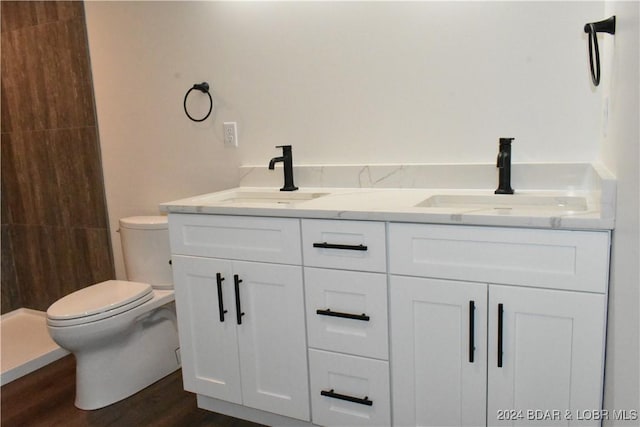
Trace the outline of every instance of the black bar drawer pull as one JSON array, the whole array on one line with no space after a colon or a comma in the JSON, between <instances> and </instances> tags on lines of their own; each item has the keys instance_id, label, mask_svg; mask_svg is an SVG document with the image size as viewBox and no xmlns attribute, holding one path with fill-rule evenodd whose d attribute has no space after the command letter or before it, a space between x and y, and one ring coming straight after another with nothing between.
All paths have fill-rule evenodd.
<instances>
[{"instance_id":1,"label":"black bar drawer pull","mask_svg":"<svg viewBox=\"0 0 640 427\"><path fill-rule=\"evenodd\" d=\"M359 398L347 395L340 394L334 392L334 389L328 391L322 390L320 395L333 398L343 400L360 404L368 406L373 406L373 401L368 399L368 395L363 398Z\"/></svg>"},{"instance_id":2,"label":"black bar drawer pull","mask_svg":"<svg viewBox=\"0 0 640 427\"><path fill-rule=\"evenodd\" d=\"M319 315L344 318L365 321L369 321L371 317L364 313L360 314L355 314L339 312L332 311L329 309L323 310L319 309L315 311Z\"/></svg>"},{"instance_id":3,"label":"black bar drawer pull","mask_svg":"<svg viewBox=\"0 0 640 427\"><path fill-rule=\"evenodd\" d=\"M497 348L497 367L502 368L503 364L503 315L504 317L503 310L503 304L499 302L498 307L498 325Z\"/></svg>"},{"instance_id":4,"label":"black bar drawer pull","mask_svg":"<svg viewBox=\"0 0 640 427\"><path fill-rule=\"evenodd\" d=\"M222 285L222 281L225 281L224 277L222 277L221 273L217 273L216 275L217 287L218 300L219 314L220 322L224 322L224 315L228 311L224 309L223 300Z\"/></svg>"},{"instance_id":5,"label":"black bar drawer pull","mask_svg":"<svg viewBox=\"0 0 640 427\"><path fill-rule=\"evenodd\" d=\"M362 244L356 245L335 244L324 242L320 243L313 243L313 247L316 248L339 249L346 250L367 251L368 247Z\"/></svg>"},{"instance_id":6,"label":"black bar drawer pull","mask_svg":"<svg viewBox=\"0 0 640 427\"><path fill-rule=\"evenodd\" d=\"M474 363L475 339L475 303L473 300L469 302L469 362Z\"/></svg>"},{"instance_id":7,"label":"black bar drawer pull","mask_svg":"<svg viewBox=\"0 0 640 427\"><path fill-rule=\"evenodd\" d=\"M242 324L242 318L245 314L245 313L241 311L240 292L239 288L239 284L243 282L242 281L239 277L238 275L234 275L235 295L236 310L236 314L237 324L240 325Z\"/></svg>"}]
</instances>

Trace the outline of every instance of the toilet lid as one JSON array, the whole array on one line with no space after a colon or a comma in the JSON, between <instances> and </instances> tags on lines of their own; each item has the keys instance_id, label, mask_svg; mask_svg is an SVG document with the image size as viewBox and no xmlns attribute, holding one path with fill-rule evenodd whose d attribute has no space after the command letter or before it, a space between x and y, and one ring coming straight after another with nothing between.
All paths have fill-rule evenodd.
<instances>
[{"instance_id":1,"label":"toilet lid","mask_svg":"<svg viewBox=\"0 0 640 427\"><path fill-rule=\"evenodd\" d=\"M147 301L153 297L151 285L145 283L113 280L109 280L76 291L62 298L50 306L47 312L47 317L52 320L69 320L90 317L94 319L96 314L110 312L110 315L116 314L117 309L126 307L130 309Z\"/></svg>"}]
</instances>

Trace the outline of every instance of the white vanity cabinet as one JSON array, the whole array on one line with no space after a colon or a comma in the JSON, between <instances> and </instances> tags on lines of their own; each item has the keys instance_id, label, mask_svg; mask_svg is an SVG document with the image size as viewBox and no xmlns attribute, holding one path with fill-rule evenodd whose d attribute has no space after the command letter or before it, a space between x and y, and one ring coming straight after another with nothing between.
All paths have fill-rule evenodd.
<instances>
[{"instance_id":1,"label":"white vanity cabinet","mask_svg":"<svg viewBox=\"0 0 640 427\"><path fill-rule=\"evenodd\" d=\"M307 327L309 350L310 387L313 424L325 426L387 426L391 425L388 347L387 284L385 222L302 219L302 227Z\"/></svg>"},{"instance_id":2,"label":"white vanity cabinet","mask_svg":"<svg viewBox=\"0 0 640 427\"><path fill-rule=\"evenodd\" d=\"M202 395L301 420L310 420L302 273L299 220L294 219L241 217L210 215L170 214L169 218L176 301L185 389Z\"/></svg>"},{"instance_id":3,"label":"white vanity cabinet","mask_svg":"<svg viewBox=\"0 0 640 427\"><path fill-rule=\"evenodd\" d=\"M598 425L598 420L579 419L582 412L600 410L602 400L610 232L400 223L353 220L334 220L171 213L169 219L176 301L185 389L197 393L199 407L258 422L276 425L363 426L527 425Z\"/></svg>"},{"instance_id":4,"label":"white vanity cabinet","mask_svg":"<svg viewBox=\"0 0 640 427\"><path fill-rule=\"evenodd\" d=\"M394 426L486 425L539 425L598 424L593 420L577 420L580 411L601 409L608 270L609 236L608 232L593 232L405 224L389 224L391 358Z\"/></svg>"}]
</instances>

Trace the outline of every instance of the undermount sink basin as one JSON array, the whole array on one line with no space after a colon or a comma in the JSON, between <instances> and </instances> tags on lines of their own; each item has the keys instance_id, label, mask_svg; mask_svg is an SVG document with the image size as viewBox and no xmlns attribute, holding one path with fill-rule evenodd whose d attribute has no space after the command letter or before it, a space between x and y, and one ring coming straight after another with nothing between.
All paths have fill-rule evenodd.
<instances>
[{"instance_id":1,"label":"undermount sink basin","mask_svg":"<svg viewBox=\"0 0 640 427\"><path fill-rule=\"evenodd\" d=\"M293 204L316 199L330 193L299 192L301 191L286 192L275 190L259 191L237 189L220 195L211 201L216 203L233 204Z\"/></svg>"},{"instance_id":2,"label":"undermount sink basin","mask_svg":"<svg viewBox=\"0 0 640 427\"><path fill-rule=\"evenodd\" d=\"M497 209L516 209L539 210L566 211L587 211L587 203L585 197L566 196L546 196L524 195L450 195L435 195L428 198L416 205L416 207L443 208Z\"/></svg>"}]
</instances>

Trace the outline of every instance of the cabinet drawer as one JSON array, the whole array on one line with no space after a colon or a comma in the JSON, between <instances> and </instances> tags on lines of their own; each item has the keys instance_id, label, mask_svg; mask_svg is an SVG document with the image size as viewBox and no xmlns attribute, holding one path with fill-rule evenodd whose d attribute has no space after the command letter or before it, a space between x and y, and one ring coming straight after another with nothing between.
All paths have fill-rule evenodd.
<instances>
[{"instance_id":1,"label":"cabinet drawer","mask_svg":"<svg viewBox=\"0 0 640 427\"><path fill-rule=\"evenodd\" d=\"M381 272L386 272L385 224L381 222L329 220L306 220L302 219L303 253L306 265L310 266Z\"/></svg>"},{"instance_id":2,"label":"cabinet drawer","mask_svg":"<svg viewBox=\"0 0 640 427\"><path fill-rule=\"evenodd\" d=\"M312 423L324 426L390 426L390 402L388 362L316 350L309 350L312 414Z\"/></svg>"},{"instance_id":3,"label":"cabinet drawer","mask_svg":"<svg viewBox=\"0 0 640 427\"><path fill-rule=\"evenodd\" d=\"M308 338L310 347L384 359L388 359L387 289L386 274L330 270L305 267L304 272L306 296L307 326Z\"/></svg>"},{"instance_id":4,"label":"cabinet drawer","mask_svg":"<svg viewBox=\"0 0 640 427\"><path fill-rule=\"evenodd\" d=\"M267 218L215 215L177 214L169 214L169 221L171 249L173 254L198 256L289 264L301 264L301 259L299 219L286 218Z\"/></svg>"},{"instance_id":5,"label":"cabinet drawer","mask_svg":"<svg viewBox=\"0 0 640 427\"><path fill-rule=\"evenodd\" d=\"M394 224L389 224L390 273L484 282L605 293L608 281L609 232L599 232L481 227L412 224Z\"/></svg>"}]
</instances>

